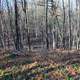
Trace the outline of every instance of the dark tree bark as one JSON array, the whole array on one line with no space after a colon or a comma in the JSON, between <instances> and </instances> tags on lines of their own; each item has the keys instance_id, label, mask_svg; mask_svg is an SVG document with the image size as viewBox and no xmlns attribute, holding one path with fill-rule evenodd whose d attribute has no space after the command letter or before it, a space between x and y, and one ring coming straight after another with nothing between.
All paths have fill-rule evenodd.
<instances>
[{"instance_id":1,"label":"dark tree bark","mask_svg":"<svg viewBox=\"0 0 80 80\"><path fill-rule=\"evenodd\" d=\"M63 48L65 49L66 48L65 41L66 41L65 38L66 37L65 32L65 11L64 0L62 0L63 8L63 17L64 15L63 22Z\"/></svg>"},{"instance_id":2,"label":"dark tree bark","mask_svg":"<svg viewBox=\"0 0 80 80\"><path fill-rule=\"evenodd\" d=\"M49 49L49 45L48 34L48 0L46 0L46 48Z\"/></svg>"},{"instance_id":3,"label":"dark tree bark","mask_svg":"<svg viewBox=\"0 0 80 80\"><path fill-rule=\"evenodd\" d=\"M16 37L15 44L16 50L20 50L22 48L21 37L20 33L20 29L18 25L18 12L17 1L15 0L15 23L16 33Z\"/></svg>"}]
</instances>

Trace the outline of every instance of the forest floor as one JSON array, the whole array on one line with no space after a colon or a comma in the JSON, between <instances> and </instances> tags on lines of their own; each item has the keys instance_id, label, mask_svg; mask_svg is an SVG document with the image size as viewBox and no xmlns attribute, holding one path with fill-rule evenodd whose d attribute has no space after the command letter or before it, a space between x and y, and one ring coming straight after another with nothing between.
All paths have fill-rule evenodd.
<instances>
[{"instance_id":1,"label":"forest floor","mask_svg":"<svg viewBox=\"0 0 80 80\"><path fill-rule=\"evenodd\" d=\"M80 80L80 52L79 50L75 50L67 51L69 50L64 50L56 49L58 50L42 51L33 51L24 53L20 52L7 50L8 51L1 50L0 53L0 80Z\"/></svg>"}]
</instances>

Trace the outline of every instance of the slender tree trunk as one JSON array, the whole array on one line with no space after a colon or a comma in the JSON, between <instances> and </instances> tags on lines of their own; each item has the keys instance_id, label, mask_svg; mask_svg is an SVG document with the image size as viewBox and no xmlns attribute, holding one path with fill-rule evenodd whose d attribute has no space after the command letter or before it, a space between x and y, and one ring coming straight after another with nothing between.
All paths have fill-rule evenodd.
<instances>
[{"instance_id":1,"label":"slender tree trunk","mask_svg":"<svg viewBox=\"0 0 80 80\"><path fill-rule=\"evenodd\" d=\"M64 0L62 0L63 8L63 17L64 15L63 22L63 46L64 50L66 46L65 43L65 36L66 38L65 33L65 11Z\"/></svg>"},{"instance_id":2,"label":"slender tree trunk","mask_svg":"<svg viewBox=\"0 0 80 80\"><path fill-rule=\"evenodd\" d=\"M79 24L80 24L79 22L79 13L78 13L78 10L79 10L78 0L76 0L76 29L77 29L76 41L77 40L76 43L78 43L76 44L76 49L79 49L79 27L80 27ZM79 23L79 24L78 24Z\"/></svg>"},{"instance_id":3,"label":"slender tree trunk","mask_svg":"<svg viewBox=\"0 0 80 80\"><path fill-rule=\"evenodd\" d=\"M80 50L80 12L79 15L79 42L78 47ZM79 0L78 4L79 2L79 12L80 10L80 0Z\"/></svg>"},{"instance_id":4,"label":"slender tree trunk","mask_svg":"<svg viewBox=\"0 0 80 80\"><path fill-rule=\"evenodd\" d=\"M70 1L72 0L68 0L69 6L69 48L71 51L72 47L72 43L71 38L72 40L71 36L72 38L71 31L71 8Z\"/></svg>"},{"instance_id":5,"label":"slender tree trunk","mask_svg":"<svg viewBox=\"0 0 80 80\"><path fill-rule=\"evenodd\" d=\"M3 27L4 26L3 23L4 25L3 20L3 15L2 17L3 13L3 12L2 8L3 10L2 6L3 8L1 0L0 1L0 32L1 44L2 48L6 49L5 48L4 37L4 35L3 30L4 32Z\"/></svg>"},{"instance_id":6,"label":"slender tree trunk","mask_svg":"<svg viewBox=\"0 0 80 80\"><path fill-rule=\"evenodd\" d=\"M52 43L52 48L55 49L55 20L53 25L54 25L52 32L52 40L53 38ZM55 1L51 0L51 11L54 12L54 2ZM53 16L53 12L52 15ZM53 18L54 17L52 17L52 18Z\"/></svg>"},{"instance_id":7,"label":"slender tree trunk","mask_svg":"<svg viewBox=\"0 0 80 80\"><path fill-rule=\"evenodd\" d=\"M58 26L58 27L56 31L56 48L59 48L60 47L58 43L60 42L57 40L59 40L58 37L59 33L58 32L59 29L58 28L60 27L58 17L56 15L56 19Z\"/></svg>"},{"instance_id":8,"label":"slender tree trunk","mask_svg":"<svg viewBox=\"0 0 80 80\"><path fill-rule=\"evenodd\" d=\"M46 48L49 49L49 45L48 34L48 0L46 0Z\"/></svg>"},{"instance_id":9,"label":"slender tree trunk","mask_svg":"<svg viewBox=\"0 0 80 80\"><path fill-rule=\"evenodd\" d=\"M31 49L31 45L30 38L29 27L27 25L28 19L27 18L27 14L26 7L28 10L28 5L26 1L27 0L24 0L24 5L23 10L25 14L25 29L27 30L27 34L28 46L29 52Z\"/></svg>"},{"instance_id":10,"label":"slender tree trunk","mask_svg":"<svg viewBox=\"0 0 80 80\"><path fill-rule=\"evenodd\" d=\"M10 31L11 33L10 29L11 25L11 20L10 15L11 17L10 12L9 4L8 0L6 0L7 5L8 15L10 26L9 25L8 30L9 32L7 32L8 38L8 48L10 48L10 39L9 36L10 38Z\"/></svg>"}]
</instances>

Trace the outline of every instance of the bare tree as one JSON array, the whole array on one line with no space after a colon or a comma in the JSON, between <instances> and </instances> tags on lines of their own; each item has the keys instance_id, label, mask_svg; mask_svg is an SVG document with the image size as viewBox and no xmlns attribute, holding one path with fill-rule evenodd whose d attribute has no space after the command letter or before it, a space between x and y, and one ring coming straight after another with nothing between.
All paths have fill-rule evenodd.
<instances>
[{"instance_id":1,"label":"bare tree","mask_svg":"<svg viewBox=\"0 0 80 80\"><path fill-rule=\"evenodd\" d=\"M0 21L1 19L0 24L0 40L1 48L4 48L4 43L3 39L2 26L3 25L2 22L2 11L1 0L0 1Z\"/></svg>"},{"instance_id":2,"label":"bare tree","mask_svg":"<svg viewBox=\"0 0 80 80\"><path fill-rule=\"evenodd\" d=\"M48 34L48 0L46 0L46 45L47 49L49 49L49 45Z\"/></svg>"},{"instance_id":3,"label":"bare tree","mask_svg":"<svg viewBox=\"0 0 80 80\"><path fill-rule=\"evenodd\" d=\"M69 8L69 48L71 51L72 45L72 39L71 26L71 2L70 4L71 0L68 0Z\"/></svg>"},{"instance_id":4,"label":"bare tree","mask_svg":"<svg viewBox=\"0 0 80 80\"><path fill-rule=\"evenodd\" d=\"M63 17L64 15L63 20L63 46L64 50L66 46L65 43L65 36L66 38L65 33L65 9L64 0L62 0L63 8Z\"/></svg>"},{"instance_id":5,"label":"bare tree","mask_svg":"<svg viewBox=\"0 0 80 80\"><path fill-rule=\"evenodd\" d=\"M17 1L15 0L15 5L14 3L15 7L15 22L16 34L15 44L16 50L20 50L22 48L21 37L20 33L20 29L18 25L18 18L19 14L18 16L18 10Z\"/></svg>"}]
</instances>

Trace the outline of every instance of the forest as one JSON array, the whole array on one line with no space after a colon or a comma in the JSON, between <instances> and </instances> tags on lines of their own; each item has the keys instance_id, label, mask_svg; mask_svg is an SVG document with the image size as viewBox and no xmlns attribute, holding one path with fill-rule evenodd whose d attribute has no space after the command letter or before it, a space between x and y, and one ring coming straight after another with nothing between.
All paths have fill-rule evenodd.
<instances>
[{"instance_id":1,"label":"forest","mask_svg":"<svg viewBox=\"0 0 80 80\"><path fill-rule=\"evenodd\" d=\"M80 80L80 0L0 0L0 80Z\"/></svg>"}]
</instances>

